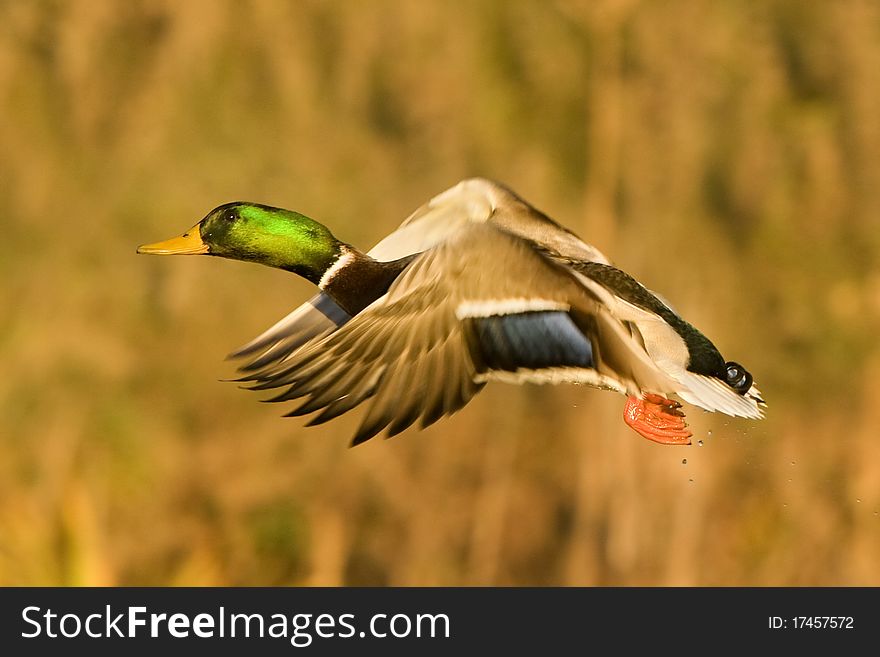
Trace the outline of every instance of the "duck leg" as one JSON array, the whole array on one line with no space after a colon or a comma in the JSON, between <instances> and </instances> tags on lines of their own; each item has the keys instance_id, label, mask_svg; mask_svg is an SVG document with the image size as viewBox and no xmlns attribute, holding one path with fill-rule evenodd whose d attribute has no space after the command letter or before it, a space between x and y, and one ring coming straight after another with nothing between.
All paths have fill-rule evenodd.
<instances>
[{"instance_id":1,"label":"duck leg","mask_svg":"<svg viewBox=\"0 0 880 657\"><path fill-rule=\"evenodd\" d=\"M684 418L684 414L680 409L681 403L653 394L647 393L641 398L632 396L628 397L623 414L625 423L642 436L657 443L672 445L690 445L692 432L688 430Z\"/></svg>"}]
</instances>

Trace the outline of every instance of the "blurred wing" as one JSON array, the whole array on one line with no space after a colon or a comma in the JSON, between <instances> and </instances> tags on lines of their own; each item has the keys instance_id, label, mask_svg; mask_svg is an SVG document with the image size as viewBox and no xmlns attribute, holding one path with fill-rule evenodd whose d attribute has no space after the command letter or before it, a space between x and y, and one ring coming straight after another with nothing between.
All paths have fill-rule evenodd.
<instances>
[{"instance_id":1,"label":"blurred wing","mask_svg":"<svg viewBox=\"0 0 880 657\"><path fill-rule=\"evenodd\" d=\"M241 358L261 352L259 356L239 368L242 372L254 371L281 360L309 341L328 335L350 319L350 316L327 295L322 292L297 308L270 328L245 345L230 354L228 358Z\"/></svg>"},{"instance_id":2,"label":"blurred wing","mask_svg":"<svg viewBox=\"0 0 880 657\"><path fill-rule=\"evenodd\" d=\"M486 222L494 212L495 206L491 192L493 187L491 183L477 185L470 181L464 181L436 196L413 212L397 229L374 246L367 254L374 258L383 261L390 261L427 250L451 238L468 224Z\"/></svg>"},{"instance_id":3,"label":"blurred wing","mask_svg":"<svg viewBox=\"0 0 880 657\"><path fill-rule=\"evenodd\" d=\"M503 185L484 178L471 178L463 181L433 198L410 215L395 232L384 239L368 253L376 259L390 261L426 250L451 237L469 223L490 223L513 235L527 240L566 259L610 264L608 260L597 248L584 242L573 233L545 215Z\"/></svg>"},{"instance_id":4,"label":"blurred wing","mask_svg":"<svg viewBox=\"0 0 880 657\"><path fill-rule=\"evenodd\" d=\"M258 388L288 387L271 401L307 398L291 415L322 411L310 424L328 421L368 400L372 401L353 443L361 443L388 427L389 436L400 432L420 418L423 427L464 406L480 389L486 380L485 373L589 368L595 360L593 346L568 315L573 299L586 299L584 290L564 270L533 250L530 244L486 224L470 224L459 230L459 235L418 256L383 296L330 335L311 341L276 365L253 375Z\"/></svg>"}]
</instances>

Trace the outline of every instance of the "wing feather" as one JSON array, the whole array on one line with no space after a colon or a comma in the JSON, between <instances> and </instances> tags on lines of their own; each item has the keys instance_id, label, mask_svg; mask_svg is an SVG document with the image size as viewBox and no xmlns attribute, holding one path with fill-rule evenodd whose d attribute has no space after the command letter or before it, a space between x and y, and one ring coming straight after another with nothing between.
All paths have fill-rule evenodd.
<instances>
[{"instance_id":1,"label":"wing feather","mask_svg":"<svg viewBox=\"0 0 880 657\"><path fill-rule=\"evenodd\" d=\"M392 436L420 419L423 427L463 407L485 384L477 379L478 367L485 369L473 339L455 312L462 304L528 296L530 290L560 304L580 295L585 302L590 298L565 270L535 251L530 244L488 224L469 224L459 231L458 236L419 255L382 297L328 336L307 343L273 367L263 369L255 374L259 387L288 386L286 391L272 399L279 401L297 398L306 398L291 414L297 416L320 411L314 422L324 422L372 398L354 443L362 442L387 428ZM516 354L528 348L501 332L495 339L508 341L509 367L516 369Z\"/></svg>"}]
</instances>

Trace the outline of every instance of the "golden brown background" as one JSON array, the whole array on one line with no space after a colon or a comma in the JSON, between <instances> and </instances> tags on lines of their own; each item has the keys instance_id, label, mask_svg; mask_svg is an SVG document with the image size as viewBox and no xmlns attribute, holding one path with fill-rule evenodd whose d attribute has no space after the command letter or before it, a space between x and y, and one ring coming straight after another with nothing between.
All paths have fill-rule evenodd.
<instances>
[{"instance_id":1,"label":"golden brown background","mask_svg":"<svg viewBox=\"0 0 880 657\"><path fill-rule=\"evenodd\" d=\"M0 584L709 585L880 585L880 349L880 4L866 1L326 2L119 2L1 2L0 10ZM731 358L753 371L770 405L767 420L757 423L690 410L690 422L703 446L665 448L639 438L621 422L622 397L585 388L490 386L463 411L426 431L346 449L360 413L311 430L222 379L235 371L222 358L312 294L308 284L287 273L221 259L136 257L135 245L179 234L217 204L240 198L296 209L326 223L344 240L368 248L432 195L473 174L502 180L665 296Z\"/></svg>"}]
</instances>

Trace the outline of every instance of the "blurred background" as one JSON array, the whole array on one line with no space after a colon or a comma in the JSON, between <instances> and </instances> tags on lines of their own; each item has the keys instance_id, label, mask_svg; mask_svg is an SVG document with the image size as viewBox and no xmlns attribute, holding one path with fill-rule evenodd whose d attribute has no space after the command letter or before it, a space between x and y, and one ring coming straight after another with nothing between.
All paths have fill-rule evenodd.
<instances>
[{"instance_id":1,"label":"blurred background","mask_svg":"<svg viewBox=\"0 0 880 657\"><path fill-rule=\"evenodd\" d=\"M880 356L880 5L874 2L644 0L424 2L54 1L0 3L0 585L880 585L880 449L877 402ZM314 429L227 382L235 367L223 358L311 295L310 284L285 272L220 259L136 257L135 246L181 233L217 204L242 199L295 209L326 223L342 239L367 249L431 196L474 174L501 180L661 294L755 376L769 404L767 420L754 422L689 410L695 445L676 449L644 441L621 422L623 397L586 388L491 385L460 413L430 428L347 449L361 411Z\"/></svg>"}]
</instances>

